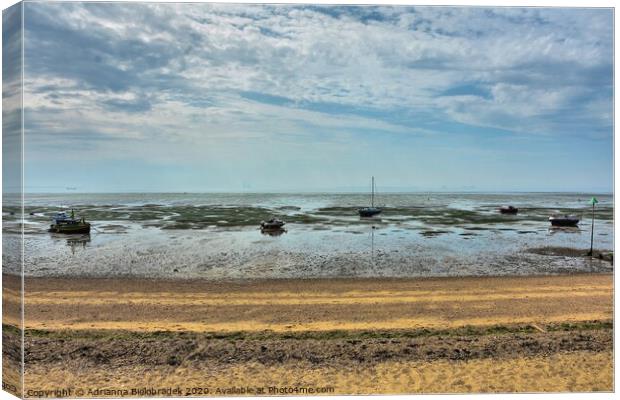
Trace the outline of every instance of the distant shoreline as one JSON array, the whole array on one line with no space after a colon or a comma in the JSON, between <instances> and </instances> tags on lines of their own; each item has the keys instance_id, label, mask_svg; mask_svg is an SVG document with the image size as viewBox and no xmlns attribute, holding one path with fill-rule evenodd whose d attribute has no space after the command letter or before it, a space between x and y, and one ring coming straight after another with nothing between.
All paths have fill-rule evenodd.
<instances>
[{"instance_id":1,"label":"distant shoreline","mask_svg":"<svg viewBox=\"0 0 620 400\"><path fill-rule=\"evenodd\" d=\"M163 194L186 195L217 194L238 194L242 195L251 194L258 194L289 195L293 194L314 195L320 194L343 195L368 194L367 190L360 189L356 191L302 191L212 191L173 191L169 192L165 191L112 191L108 192L90 191L82 192L78 191L38 192L23 192L26 195L53 195L68 194L75 195L86 194L90 195L95 194L118 194L122 195L129 194ZM583 194L613 196L615 192L599 191L539 191L535 190L531 191L523 190L494 191L474 190L470 191L448 190L436 190L394 191L384 191L380 190L378 193L383 195L404 194L486 194L490 195L533 194L557 194L576 195ZM21 195L22 192L3 192L4 195Z\"/></svg>"}]
</instances>

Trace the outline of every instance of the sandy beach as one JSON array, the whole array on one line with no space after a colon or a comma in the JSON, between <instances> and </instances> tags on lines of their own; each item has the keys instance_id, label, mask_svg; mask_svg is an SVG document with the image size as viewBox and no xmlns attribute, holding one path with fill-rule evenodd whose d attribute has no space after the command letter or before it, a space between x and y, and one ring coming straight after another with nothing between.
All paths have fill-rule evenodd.
<instances>
[{"instance_id":1,"label":"sandy beach","mask_svg":"<svg viewBox=\"0 0 620 400\"><path fill-rule=\"evenodd\" d=\"M612 391L612 340L613 276L608 274L577 274L554 276L434 278L420 279L336 279L235 281L27 278L25 299L26 357L26 389L49 391L70 388L92 389L126 390L144 387L208 390L211 395L238 394L234 388L311 388L317 393L420 393L534 391ZM6 309L17 306L20 293L8 289L3 294ZM10 325L18 325L5 316L5 341L12 341ZM8 287L15 277L4 275Z\"/></svg>"}]
</instances>

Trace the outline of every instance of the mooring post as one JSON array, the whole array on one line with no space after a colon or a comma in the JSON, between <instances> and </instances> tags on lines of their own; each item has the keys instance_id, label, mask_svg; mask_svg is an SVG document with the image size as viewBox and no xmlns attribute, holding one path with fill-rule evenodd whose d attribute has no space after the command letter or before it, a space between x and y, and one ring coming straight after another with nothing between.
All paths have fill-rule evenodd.
<instances>
[{"instance_id":1,"label":"mooring post","mask_svg":"<svg viewBox=\"0 0 620 400\"><path fill-rule=\"evenodd\" d=\"M591 233L591 245L589 254L592 258L593 254L593 242L594 222L594 216L595 204L599 202L598 201L596 198L597 197L592 197L591 201L592 207L592 214Z\"/></svg>"}]
</instances>

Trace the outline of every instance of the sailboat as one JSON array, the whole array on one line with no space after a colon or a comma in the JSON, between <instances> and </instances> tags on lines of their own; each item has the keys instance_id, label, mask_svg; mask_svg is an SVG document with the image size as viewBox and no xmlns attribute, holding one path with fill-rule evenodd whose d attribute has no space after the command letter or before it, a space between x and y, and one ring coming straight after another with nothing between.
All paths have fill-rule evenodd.
<instances>
[{"instance_id":1,"label":"sailboat","mask_svg":"<svg viewBox=\"0 0 620 400\"><path fill-rule=\"evenodd\" d=\"M375 181L373 175L372 179L371 190L371 206L369 207L360 208L358 211L360 216L363 217L371 217L379 214L383 211L381 209L374 206Z\"/></svg>"}]
</instances>

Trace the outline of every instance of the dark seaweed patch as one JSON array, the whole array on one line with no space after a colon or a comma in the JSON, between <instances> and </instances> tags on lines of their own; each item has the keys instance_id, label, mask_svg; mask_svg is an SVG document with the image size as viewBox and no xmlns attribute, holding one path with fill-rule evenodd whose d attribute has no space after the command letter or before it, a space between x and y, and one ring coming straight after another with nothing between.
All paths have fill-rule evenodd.
<instances>
[{"instance_id":1,"label":"dark seaweed patch","mask_svg":"<svg viewBox=\"0 0 620 400\"><path fill-rule=\"evenodd\" d=\"M427 237L435 237L444 234L452 233L451 231L441 230L428 230L426 231L420 232L421 235Z\"/></svg>"}]
</instances>

